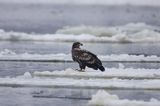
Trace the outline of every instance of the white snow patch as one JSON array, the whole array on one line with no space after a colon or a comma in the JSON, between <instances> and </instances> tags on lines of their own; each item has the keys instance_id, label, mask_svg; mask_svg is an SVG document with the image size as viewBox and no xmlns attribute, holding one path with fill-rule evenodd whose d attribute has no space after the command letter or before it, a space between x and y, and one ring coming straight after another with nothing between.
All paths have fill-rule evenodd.
<instances>
[{"instance_id":1,"label":"white snow patch","mask_svg":"<svg viewBox=\"0 0 160 106\"><path fill-rule=\"evenodd\" d=\"M25 79L29 78L33 78L32 77L31 73L27 72L25 72L23 76Z\"/></svg>"},{"instance_id":2,"label":"white snow patch","mask_svg":"<svg viewBox=\"0 0 160 106\"><path fill-rule=\"evenodd\" d=\"M72 61L71 54L57 53L59 54L31 54L26 52L24 53L19 54L14 52L14 51L7 49L3 49L5 50L0 51L0 60L38 60L36 61L41 60L49 60L66 61ZM97 56L101 59L99 60L106 61L153 61L158 62L160 61L160 57L159 57L155 55L148 56L140 55L133 55L123 54L115 55L117 54L113 54L109 55L99 55ZM125 66L119 66L122 68Z\"/></svg>"},{"instance_id":3,"label":"white snow patch","mask_svg":"<svg viewBox=\"0 0 160 106\"><path fill-rule=\"evenodd\" d=\"M0 40L21 41L53 41L72 42L76 41L91 42L105 42L103 43L110 42L136 42L134 43L141 42L160 42L160 37L159 28L154 26L147 25L144 23L129 23L129 24L121 26L107 27L89 26L79 26L69 27L69 26L62 29L59 29L56 34L36 34L32 33L28 34L28 33L15 32L11 31L10 32L4 31L2 28L0 31Z\"/></svg>"},{"instance_id":4,"label":"white snow patch","mask_svg":"<svg viewBox=\"0 0 160 106\"><path fill-rule=\"evenodd\" d=\"M116 95L109 94L109 93L103 90L99 90L96 94L92 96L92 98L88 103L89 106L158 106L160 105L160 101L156 100L157 99L152 99L149 101L139 101L135 100L121 99Z\"/></svg>"},{"instance_id":5,"label":"white snow patch","mask_svg":"<svg viewBox=\"0 0 160 106\"><path fill-rule=\"evenodd\" d=\"M6 86L29 87L52 87L69 88L73 88L80 89L78 88L89 89L131 89L150 90L160 90L160 81L159 76L160 78L160 72L159 70L149 69L137 69L137 72L136 69L106 69L106 72L94 71L90 69L91 70L85 70L88 72L78 72L74 71L71 69L67 69L66 71L62 71L44 72L35 72L33 75L33 76L29 73L28 72L26 73L22 76L18 76L14 78L7 77L5 78L0 78L0 86ZM51 78L53 77L40 77L35 75L35 74L39 74L38 73L42 75L48 74L49 75L65 75ZM140 79L124 78L128 76L129 77L146 77L143 79L138 80ZM63 77L66 75L71 75L68 77ZM153 79L146 79L149 77L152 77ZM154 78L154 77L158 77L159 78L155 79ZM119 78L120 75L123 78ZM113 76L116 75L117 75L117 77ZM84 76L88 76L87 77L82 77ZM83 76L79 77L77 76ZM106 78L109 77L111 78Z\"/></svg>"},{"instance_id":6,"label":"white snow patch","mask_svg":"<svg viewBox=\"0 0 160 106\"><path fill-rule=\"evenodd\" d=\"M160 69L142 69L126 68L105 68L105 72L102 72L98 70L95 70L87 68L86 71L87 72L79 72L69 68L68 69L61 71L55 71L51 72L47 71L41 72L34 72L35 77L36 76L49 77L62 77L75 78L73 77L82 78L101 78L105 79L112 78L119 78L126 79L124 78L132 79L136 78L145 79L160 79Z\"/></svg>"},{"instance_id":7,"label":"white snow patch","mask_svg":"<svg viewBox=\"0 0 160 106\"><path fill-rule=\"evenodd\" d=\"M120 69L124 69L126 67L121 63L119 63L119 67Z\"/></svg>"}]
</instances>

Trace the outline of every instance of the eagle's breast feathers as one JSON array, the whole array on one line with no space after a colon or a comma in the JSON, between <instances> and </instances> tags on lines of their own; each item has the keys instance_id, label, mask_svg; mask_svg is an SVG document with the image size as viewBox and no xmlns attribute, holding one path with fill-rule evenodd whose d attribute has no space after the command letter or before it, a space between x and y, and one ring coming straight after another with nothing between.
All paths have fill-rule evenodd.
<instances>
[{"instance_id":1,"label":"eagle's breast feathers","mask_svg":"<svg viewBox=\"0 0 160 106\"><path fill-rule=\"evenodd\" d=\"M79 61L90 64L94 64L96 62L97 56L88 51L79 49L75 48L77 49L74 49L72 57L74 61L80 62Z\"/></svg>"}]
</instances>

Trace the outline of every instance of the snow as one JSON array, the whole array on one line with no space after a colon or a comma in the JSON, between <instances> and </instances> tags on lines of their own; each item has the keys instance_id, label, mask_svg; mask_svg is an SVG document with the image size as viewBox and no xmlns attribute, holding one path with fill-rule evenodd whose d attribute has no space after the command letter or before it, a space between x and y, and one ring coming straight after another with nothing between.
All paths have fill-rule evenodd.
<instances>
[{"instance_id":1,"label":"snow","mask_svg":"<svg viewBox=\"0 0 160 106\"><path fill-rule=\"evenodd\" d=\"M146 23L128 23L128 24L120 26L105 27L95 26L87 26L83 25L79 26L71 26L73 27L67 26L63 28L58 30L56 33L65 34L72 34L76 35L85 34L83 33L87 34L99 36L111 36L121 33L123 34L124 33L130 34L138 32L145 30L147 30L152 31L157 29L158 31L158 27L153 26L145 24Z\"/></svg>"},{"instance_id":2,"label":"snow","mask_svg":"<svg viewBox=\"0 0 160 106\"><path fill-rule=\"evenodd\" d=\"M17 76L17 78L25 79L29 79L33 77L32 76L31 73L27 72L25 72L24 75L20 76Z\"/></svg>"},{"instance_id":3,"label":"snow","mask_svg":"<svg viewBox=\"0 0 160 106\"><path fill-rule=\"evenodd\" d=\"M107 27L89 26L79 26L69 27L69 26L62 29L60 29L54 34L39 34L29 33L31 34L26 33L9 31L10 32L4 31L2 28L0 31L0 40L21 41L54 41L59 42L57 41L68 42L80 41L85 42L105 42L103 43L110 42L117 42L121 43L126 42L135 42L133 43L142 42L160 42L160 37L159 28L154 26L148 25L144 23L129 23L129 24L121 26Z\"/></svg>"},{"instance_id":4,"label":"snow","mask_svg":"<svg viewBox=\"0 0 160 106\"><path fill-rule=\"evenodd\" d=\"M54 72L58 74L64 73L64 76L59 76L54 78L50 77L41 77L34 75L39 72L37 72L33 74L27 73L29 72L26 73L22 76L12 77L14 78L8 77L0 78L0 86L15 87L38 87L57 88L64 88L81 89L79 88L88 89L127 89L150 90L160 90L159 69L155 70L155 69L136 69L138 70L134 72L130 72L135 70L133 68L132 70L126 69L121 69L117 68L119 69L107 69L105 73L96 71L87 69L86 72L77 72L75 72L75 74L72 69L66 69L66 71L60 71ZM146 77L146 78L142 79L127 78L123 77L121 78L115 76L114 78L113 76L115 72L115 75L121 73L122 76L126 76L131 77L128 75L134 76L135 78L139 76L137 76L141 71L141 76ZM85 73L88 77L89 78L80 77L82 78L71 77L75 75L84 75ZM73 75L69 77L65 77L64 78L65 74L74 73ZM91 75L96 76L96 72L99 77L99 78L93 77L90 78ZM53 75L55 73L44 72L42 73L45 73ZM151 76L153 76L153 78L154 79L146 79ZM106 76L111 78L101 78L100 77ZM158 77L157 79L155 78L154 77ZM107 75L105 74L110 73ZM109 70L111 71L109 72L108 70ZM126 71L128 70L129 72Z\"/></svg>"},{"instance_id":5,"label":"snow","mask_svg":"<svg viewBox=\"0 0 160 106\"><path fill-rule=\"evenodd\" d=\"M118 68L105 68L105 72L101 72L96 70L97 71L88 68L86 69L87 71L83 73L84 72L79 72L69 68L70 69L68 69L61 71L55 71L51 72L47 71L41 72L34 72L33 76L48 77L55 78L58 77L75 78L96 78L94 79L98 78L109 79L114 78L131 79L160 79L160 69L139 69L129 68L125 68L119 67L121 68L116 69Z\"/></svg>"},{"instance_id":6,"label":"snow","mask_svg":"<svg viewBox=\"0 0 160 106\"><path fill-rule=\"evenodd\" d=\"M14 2L19 3L46 3L61 4L95 4L99 5L97 4L102 5L121 5L125 4L136 5L146 5L155 6L159 6L160 4L159 0L133 0L135 1L131 0L117 0L119 1L115 0L80 0L82 1L76 0L1 0L1 2L5 2L14 3Z\"/></svg>"},{"instance_id":7,"label":"snow","mask_svg":"<svg viewBox=\"0 0 160 106\"><path fill-rule=\"evenodd\" d=\"M116 95L109 94L109 93L103 90L99 90L96 94L92 96L92 98L88 103L89 106L158 106L160 105L160 101L159 101L153 98L149 100L151 101L139 101L135 100L121 99Z\"/></svg>"},{"instance_id":8,"label":"snow","mask_svg":"<svg viewBox=\"0 0 160 106\"><path fill-rule=\"evenodd\" d=\"M3 49L5 50L0 51L0 60L13 60L26 61L30 60L34 61L32 60L41 61L65 61L63 62L68 61L72 61L71 54L57 53L59 54L32 54L25 52L27 53L24 53L18 54L13 51L8 49ZM126 61L136 62L134 61L139 62L160 62L160 57L159 57L155 55L148 56L140 55L134 55L122 54L116 55L118 54L113 54L109 55L98 55L99 58L103 61L124 61L128 62Z\"/></svg>"},{"instance_id":9,"label":"snow","mask_svg":"<svg viewBox=\"0 0 160 106\"><path fill-rule=\"evenodd\" d=\"M27 72L20 76L14 77L8 77L0 78L0 86L3 87L26 87L51 88L62 88L67 89L65 88L78 89L94 89L98 90L98 92L92 96L91 101L90 99L86 105L91 106L159 106L160 102L159 100L152 98L148 101L132 100L119 98L117 95L110 94L102 89L106 89L115 90L113 89L120 90L153 90L157 90L157 93L160 89L160 79L130 79L126 78L122 79L118 77L115 77L114 75L126 76L130 77L131 76L137 77L142 76L146 77L146 78L151 76L155 77L159 76L160 78L160 73L159 69L132 69L127 69L122 66L124 65L120 65L120 68L108 69L106 67L106 72L95 71L91 69L87 69L86 72L79 72L72 69L65 69L67 70L49 72L49 71L31 73ZM38 73L42 75L48 74L46 75L63 75L65 76L51 77L47 77L49 76L44 77L40 76L36 76L37 73ZM76 76L81 76L85 75L89 77L88 78L84 78L84 77L79 78ZM102 76L110 77L110 78L103 79L105 78L98 78L95 76L104 77ZM73 75L69 77L63 77L68 75ZM42 95L37 95L40 96Z\"/></svg>"}]
</instances>

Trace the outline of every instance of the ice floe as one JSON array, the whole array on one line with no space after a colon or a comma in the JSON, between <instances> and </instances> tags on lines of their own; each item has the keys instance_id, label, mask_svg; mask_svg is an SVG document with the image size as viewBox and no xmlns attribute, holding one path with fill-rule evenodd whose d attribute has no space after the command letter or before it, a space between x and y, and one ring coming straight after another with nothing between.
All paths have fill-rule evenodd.
<instances>
[{"instance_id":1,"label":"ice floe","mask_svg":"<svg viewBox=\"0 0 160 106\"><path fill-rule=\"evenodd\" d=\"M58 31L54 34L42 34L26 33L10 31L4 31L2 28L0 31L0 40L19 41L53 41L72 42L76 41L91 42L99 42L103 43L112 42L126 43L127 42L136 42L134 43L141 42L160 42L160 33L159 28L154 26L148 25L144 23L129 23L129 24L121 26L107 27L89 26L79 26L69 27L69 26L62 29L56 30Z\"/></svg>"},{"instance_id":2,"label":"ice floe","mask_svg":"<svg viewBox=\"0 0 160 106\"><path fill-rule=\"evenodd\" d=\"M88 103L89 106L158 106L160 105L160 101L157 101L159 100L153 98L151 99L149 100L151 101L141 101L135 100L121 99L116 95L109 94L109 93L103 90L99 90L96 94L92 96L92 98Z\"/></svg>"},{"instance_id":3,"label":"ice floe","mask_svg":"<svg viewBox=\"0 0 160 106\"><path fill-rule=\"evenodd\" d=\"M14 51L6 49L5 49L1 51L0 52L0 58L1 62L3 60L7 61L11 60L16 61L48 61L48 62L50 61L55 62L53 61L57 62L59 61L60 62L72 62L71 54L57 53L59 54L32 54L25 52L27 53L15 53ZM148 56L142 55L137 55L121 54L113 54L109 55L98 55L98 56L102 61L115 62L120 62L124 61L129 62L160 62L160 57L159 57L155 55Z\"/></svg>"},{"instance_id":4,"label":"ice floe","mask_svg":"<svg viewBox=\"0 0 160 106\"><path fill-rule=\"evenodd\" d=\"M115 78L126 79L160 79L160 69L141 69L127 68L123 68L119 67L121 68L105 68L106 71L104 72L103 73L97 70L90 69L86 69L86 72L80 72L73 69L69 69L71 68L61 71L55 71L51 72L47 71L41 72L34 72L34 76L55 78L59 77L66 78L82 78L82 79L86 78L90 79L91 78L98 79L96 78L107 79Z\"/></svg>"},{"instance_id":5,"label":"ice floe","mask_svg":"<svg viewBox=\"0 0 160 106\"><path fill-rule=\"evenodd\" d=\"M55 72L56 73L64 73L64 75L69 75L70 73L74 73L72 76L68 77L59 76L59 77L41 77L34 75L39 72L37 72L33 74L27 73L29 72L26 73L22 76L12 77L14 78L8 77L0 78L0 86L17 87L37 87L56 88L62 88L81 89L79 88L86 89L128 89L135 90L133 89L142 90L160 90L159 70L148 69L138 69L136 72L136 69L129 70L129 69L124 70L119 68L117 69L106 69L106 71L105 73L101 72L101 75L99 71L91 73L95 70L85 70L90 72L84 72L85 73L79 72L72 72L75 70L70 69L65 70L67 71L60 71ZM143 79L132 79L132 77L138 77L138 73L139 74L142 74L140 76L147 77ZM127 77L133 76L130 78L120 78L114 75L120 74L118 73L122 73L119 75L124 76L129 76ZM82 75L82 76L86 73L86 77L88 74L88 78L81 77L77 77L76 79L76 75ZM102 77L106 75L106 77L112 77L110 78L96 78L96 74L97 72L97 76ZM54 72L50 73L48 72L43 72L42 74L46 73L49 75L54 75L54 73ZM159 78L148 79L146 78L151 77L157 77ZM107 72L111 74L109 74L107 76ZM74 76L75 74L75 77L71 77ZM150 72L151 74L151 75L149 74ZM89 77L90 75L91 77L91 78ZM95 78L93 77L94 75L95 77ZM129 72L126 71L128 70Z\"/></svg>"}]
</instances>

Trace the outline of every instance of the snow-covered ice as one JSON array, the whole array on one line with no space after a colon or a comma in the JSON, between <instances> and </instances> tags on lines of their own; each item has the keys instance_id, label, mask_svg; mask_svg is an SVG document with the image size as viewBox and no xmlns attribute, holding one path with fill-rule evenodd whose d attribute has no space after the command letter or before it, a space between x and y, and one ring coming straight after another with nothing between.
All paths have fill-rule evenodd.
<instances>
[{"instance_id":1,"label":"snow-covered ice","mask_svg":"<svg viewBox=\"0 0 160 106\"><path fill-rule=\"evenodd\" d=\"M88 101L89 102L85 105L92 106L159 106L160 102L159 100L152 98L149 101L131 100L123 98L123 99L120 98L116 95L109 94L108 92L99 89L120 90L150 90L154 91L155 90L158 92L160 89L160 69L140 69L126 68L121 64L120 63L119 68L104 68L107 70L104 72L97 71L90 69L86 68L86 72L79 72L69 68L69 69L59 71L54 70L53 72L46 71L42 72L37 72L31 73L27 72L20 76L14 77L6 77L0 78L0 86L3 87L38 87L38 89L43 88L58 88L67 89L65 88L74 89L79 89L83 90L90 89L99 90L96 94L92 96L92 99ZM37 95L40 96L42 95Z\"/></svg>"},{"instance_id":2,"label":"snow-covered ice","mask_svg":"<svg viewBox=\"0 0 160 106\"><path fill-rule=\"evenodd\" d=\"M111 71L109 72L110 69L106 69L106 74L104 72L104 75L99 72L97 72L97 76L102 77L100 76L112 77L108 79L100 78L96 78L96 72L86 72L85 71L83 75L82 72L73 72L73 70L72 69L68 69L65 71L54 72L58 74L56 75L63 73L62 75L66 76L65 75L65 74L74 73L73 75L82 75L82 76L86 73L86 75L91 76L92 76L92 78L88 77L87 79L82 77L80 78L77 77L77 78L71 76L66 78L62 76L57 77L55 78L47 77L43 77L35 76L34 74L32 75L29 73L28 72L26 73L22 76L18 76L13 78L9 77L0 78L0 86L27 87L49 87L67 88L74 88L95 89L131 89L150 90L160 90L160 85L159 74L160 76L159 70L149 69L145 71L145 69L138 69L137 71L133 72L131 72L135 70L134 69L130 70L128 68L129 72L125 71L128 69L121 69L117 68L119 69L111 69ZM135 79L129 78L131 79L126 78L122 79L115 76L114 78L114 72L116 74L115 75L121 73L122 76L128 76L137 77L138 73L140 73L141 71L141 75L140 76L146 77L146 78L142 79ZM46 73L50 75L53 75L54 73L49 74L49 72L44 72L41 74ZM153 78L153 79L147 79L147 78L151 76L153 77ZM155 77L158 77L158 79L154 79L154 78ZM111 74L105 75L108 73L107 72ZM122 75L123 73L124 71L124 75ZM36 71L35 75L37 73ZM151 73L151 75L148 74ZM95 78L93 77L94 75L95 77ZM118 72L115 71L120 71Z\"/></svg>"},{"instance_id":3,"label":"snow-covered ice","mask_svg":"<svg viewBox=\"0 0 160 106\"><path fill-rule=\"evenodd\" d=\"M135 100L121 99L116 95L109 94L109 93L103 90L99 90L96 94L92 96L92 98L88 103L89 106L158 106L160 105L160 101L159 101L153 98L149 100L151 101L139 101Z\"/></svg>"},{"instance_id":4,"label":"snow-covered ice","mask_svg":"<svg viewBox=\"0 0 160 106\"><path fill-rule=\"evenodd\" d=\"M87 42L110 42L118 42L122 43L127 42L160 42L160 38L159 27L157 27L145 24L146 23L129 23L129 24L121 26L107 27L88 26L80 26L68 27L70 26L58 30L57 33L53 34L41 34L27 33L8 31L10 32L4 31L2 28L0 31L0 40L4 40L17 41L21 40L22 41L57 41L72 42L76 41Z\"/></svg>"},{"instance_id":5,"label":"snow-covered ice","mask_svg":"<svg viewBox=\"0 0 160 106\"><path fill-rule=\"evenodd\" d=\"M1 51L0 52L0 60L29 60L46 61L72 61L71 54L57 53L59 54L32 54L25 52L27 53L20 53L22 54L18 53L20 54L14 52L14 51L6 49L5 49ZM99 58L103 61L127 61L125 62L129 61L134 62L134 61L139 62L160 62L160 57L159 57L155 55L148 56L142 55L135 55L121 54L117 55L119 54L113 54L109 55L98 55Z\"/></svg>"},{"instance_id":6,"label":"snow-covered ice","mask_svg":"<svg viewBox=\"0 0 160 106\"><path fill-rule=\"evenodd\" d=\"M96 78L109 79L113 78L128 79L160 79L160 69L141 69L127 68L123 68L119 67L121 68L105 68L105 72L101 72L97 70L90 69L86 69L86 72L82 73L84 72L79 72L72 69L68 69L61 71L55 71L51 72L47 71L41 72L34 72L34 74L33 75L41 77L46 77L55 78L59 77L72 78L93 78L98 79Z\"/></svg>"}]
</instances>

